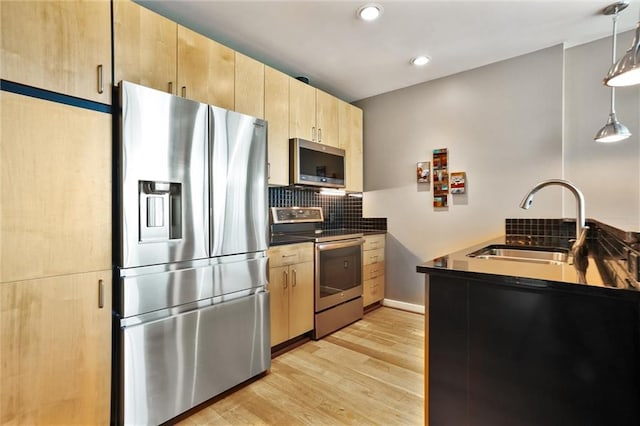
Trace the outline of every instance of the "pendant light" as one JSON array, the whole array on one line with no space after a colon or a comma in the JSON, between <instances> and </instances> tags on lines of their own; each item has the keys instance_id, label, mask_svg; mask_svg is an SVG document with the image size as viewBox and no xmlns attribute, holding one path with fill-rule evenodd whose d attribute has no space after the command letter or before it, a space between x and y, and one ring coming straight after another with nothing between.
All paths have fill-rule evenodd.
<instances>
[{"instance_id":1,"label":"pendant light","mask_svg":"<svg viewBox=\"0 0 640 426\"><path fill-rule=\"evenodd\" d=\"M629 48L624 55L618 62L613 64L604 80L605 84L612 87L617 87L630 86L640 84L640 19L636 27L635 36ZM627 7L628 2L620 2L615 5L625 4L617 10L620 11ZM605 8L605 15L607 9L615 6L612 5Z\"/></svg>"},{"instance_id":2,"label":"pendant light","mask_svg":"<svg viewBox=\"0 0 640 426\"><path fill-rule=\"evenodd\" d=\"M611 105L609 117L606 124L597 133L594 139L597 142L608 143L621 141L630 137L631 134L627 127L618 121L615 110L615 87L611 87ZM616 66L615 62L616 46L616 33L618 13L623 10L628 6L628 2L618 2L608 6L603 10L603 14L608 15L613 15L612 58L613 65L612 70Z\"/></svg>"}]
</instances>

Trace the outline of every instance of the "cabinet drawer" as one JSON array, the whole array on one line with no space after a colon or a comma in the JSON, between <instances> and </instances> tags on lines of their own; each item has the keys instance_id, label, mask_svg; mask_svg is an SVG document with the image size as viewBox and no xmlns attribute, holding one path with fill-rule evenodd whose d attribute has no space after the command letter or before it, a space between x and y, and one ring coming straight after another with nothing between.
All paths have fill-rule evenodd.
<instances>
[{"instance_id":1,"label":"cabinet drawer","mask_svg":"<svg viewBox=\"0 0 640 426\"><path fill-rule=\"evenodd\" d=\"M271 267L276 267L305 262L309 262L313 261L313 243L301 243L299 244L283 245L270 248L268 251L269 262Z\"/></svg>"},{"instance_id":2,"label":"cabinet drawer","mask_svg":"<svg viewBox=\"0 0 640 426\"><path fill-rule=\"evenodd\" d=\"M384 276L385 265L384 262L378 262L364 265L364 271L363 279L366 280L372 279L380 276Z\"/></svg>"},{"instance_id":3,"label":"cabinet drawer","mask_svg":"<svg viewBox=\"0 0 640 426\"><path fill-rule=\"evenodd\" d=\"M384 298L384 276L380 276L373 279L369 279L364 281L363 286L363 305L366 306L379 301Z\"/></svg>"},{"instance_id":4,"label":"cabinet drawer","mask_svg":"<svg viewBox=\"0 0 640 426\"><path fill-rule=\"evenodd\" d=\"M380 249L364 251L363 254L363 265L368 265L380 262L384 262L384 248L380 248Z\"/></svg>"},{"instance_id":5,"label":"cabinet drawer","mask_svg":"<svg viewBox=\"0 0 640 426\"><path fill-rule=\"evenodd\" d=\"M365 241L363 245L363 249L364 251L381 249L385 247L385 234L378 235L365 236Z\"/></svg>"}]
</instances>

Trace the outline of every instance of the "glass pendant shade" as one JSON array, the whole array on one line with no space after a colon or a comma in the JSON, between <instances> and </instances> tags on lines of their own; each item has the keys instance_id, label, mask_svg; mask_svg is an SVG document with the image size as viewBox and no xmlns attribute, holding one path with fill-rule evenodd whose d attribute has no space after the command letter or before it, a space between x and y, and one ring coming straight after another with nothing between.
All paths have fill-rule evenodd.
<instances>
[{"instance_id":1,"label":"glass pendant shade","mask_svg":"<svg viewBox=\"0 0 640 426\"><path fill-rule=\"evenodd\" d=\"M640 84L640 22L638 22L634 39L630 47L622 58L619 60L612 66L604 80L604 83L609 86L616 87L630 86L633 85Z\"/></svg>"},{"instance_id":2,"label":"glass pendant shade","mask_svg":"<svg viewBox=\"0 0 640 426\"><path fill-rule=\"evenodd\" d=\"M608 120L604 127L599 130L594 139L597 142L605 143L609 143L621 141L630 137L631 133L628 128L618 121L615 112L612 112L609 116Z\"/></svg>"}]
</instances>

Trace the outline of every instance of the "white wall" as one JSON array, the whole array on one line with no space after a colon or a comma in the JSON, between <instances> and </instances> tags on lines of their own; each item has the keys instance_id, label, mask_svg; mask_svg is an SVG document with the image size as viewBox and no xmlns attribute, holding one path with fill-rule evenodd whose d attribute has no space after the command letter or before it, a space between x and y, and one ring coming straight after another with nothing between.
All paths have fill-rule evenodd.
<instances>
[{"instance_id":1,"label":"white wall","mask_svg":"<svg viewBox=\"0 0 640 426\"><path fill-rule=\"evenodd\" d=\"M385 298L423 305L424 276L415 272L416 265L428 259L504 234L504 219L508 217L562 217L562 188L547 188L539 193L530 211L521 210L518 205L527 190L540 180L562 177L563 46L558 46L448 77L366 99L356 103L364 110L364 136L365 192L363 202L363 215L388 218ZM439 148L449 148L449 172L467 171L468 194L451 196L448 210L434 210L432 189L416 184L416 162L432 160L432 150Z\"/></svg>"},{"instance_id":2,"label":"white wall","mask_svg":"<svg viewBox=\"0 0 640 426\"><path fill-rule=\"evenodd\" d=\"M640 231L640 86L616 89L616 111L620 122L627 126L632 133L631 139L614 144L600 144L592 142L594 135L607 122L610 106L610 89L602 84L602 79L608 70L611 59L611 37L566 50L565 57L565 176L581 189L585 196L587 217L593 218L625 230ZM616 57L620 58L631 42L635 31L629 31L618 36L618 51ZM566 195L565 215L574 215L575 203Z\"/></svg>"}]
</instances>

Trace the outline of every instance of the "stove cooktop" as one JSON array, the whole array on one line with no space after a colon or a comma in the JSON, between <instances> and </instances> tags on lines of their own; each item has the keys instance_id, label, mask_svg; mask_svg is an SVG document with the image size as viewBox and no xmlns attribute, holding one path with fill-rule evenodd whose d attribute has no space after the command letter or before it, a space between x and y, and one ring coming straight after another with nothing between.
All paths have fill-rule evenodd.
<instances>
[{"instance_id":1,"label":"stove cooktop","mask_svg":"<svg viewBox=\"0 0 640 426\"><path fill-rule=\"evenodd\" d=\"M334 241L350 239L363 237L363 233L357 230L347 229L342 228L340 229L320 230L285 232L280 232L272 234L272 241L280 243L293 242L298 242L311 241L316 243Z\"/></svg>"},{"instance_id":2,"label":"stove cooktop","mask_svg":"<svg viewBox=\"0 0 640 426\"><path fill-rule=\"evenodd\" d=\"M316 242L317 243L350 239L362 237L363 233L357 230L345 228L323 230L317 228L324 220L322 207L271 207L272 233L271 241L276 244L281 244L308 241Z\"/></svg>"}]
</instances>

